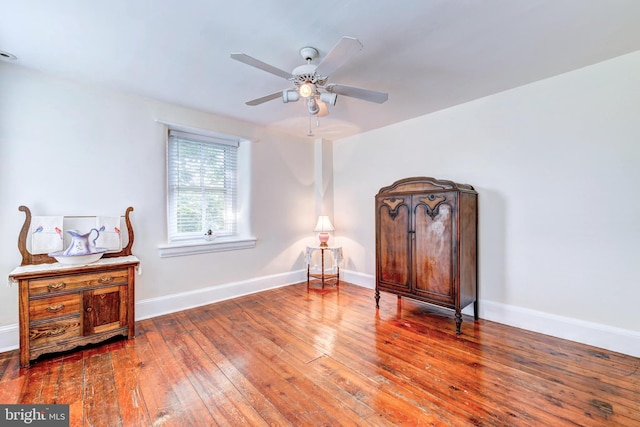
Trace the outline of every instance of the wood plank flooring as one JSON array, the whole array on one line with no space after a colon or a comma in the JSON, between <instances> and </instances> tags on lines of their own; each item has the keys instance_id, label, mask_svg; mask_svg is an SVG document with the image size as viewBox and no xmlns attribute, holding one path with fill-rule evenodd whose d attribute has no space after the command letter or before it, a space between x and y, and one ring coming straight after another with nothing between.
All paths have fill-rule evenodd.
<instances>
[{"instance_id":1,"label":"wood plank flooring","mask_svg":"<svg viewBox=\"0 0 640 427\"><path fill-rule=\"evenodd\" d=\"M640 359L486 321L464 317L461 335L456 336L452 312L382 293L380 311L375 310L373 290L342 283L339 290L307 292L303 283L138 322L135 340L119 340L40 360L29 369L19 369L18 351L0 354L0 403L69 403L71 426L288 426L420 426L640 426Z\"/></svg>"}]
</instances>

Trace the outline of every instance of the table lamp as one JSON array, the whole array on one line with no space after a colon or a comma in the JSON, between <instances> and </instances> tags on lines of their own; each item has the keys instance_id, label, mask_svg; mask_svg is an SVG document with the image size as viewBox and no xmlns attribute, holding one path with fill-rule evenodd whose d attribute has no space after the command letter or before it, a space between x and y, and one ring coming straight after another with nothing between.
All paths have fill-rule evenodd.
<instances>
[{"instance_id":1,"label":"table lamp","mask_svg":"<svg viewBox=\"0 0 640 427\"><path fill-rule=\"evenodd\" d=\"M320 215L314 230L315 232L319 232L320 247L328 247L327 243L329 238L329 232L336 231L332 224L328 216L324 216Z\"/></svg>"}]
</instances>

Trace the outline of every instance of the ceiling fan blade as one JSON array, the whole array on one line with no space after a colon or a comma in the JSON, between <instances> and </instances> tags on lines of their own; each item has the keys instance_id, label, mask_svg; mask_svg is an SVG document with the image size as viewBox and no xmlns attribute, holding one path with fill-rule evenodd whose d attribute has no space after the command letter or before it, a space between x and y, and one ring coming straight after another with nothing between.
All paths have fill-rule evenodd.
<instances>
[{"instance_id":1,"label":"ceiling fan blade","mask_svg":"<svg viewBox=\"0 0 640 427\"><path fill-rule=\"evenodd\" d=\"M290 73L254 58L243 53L232 53L231 58L246 64L270 73L283 78L288 79L292 77Z\"/></svg>"},{"instance_id":2,"label":"ceiling fan blade","mask_svg":"<svg viewBox=\"0 0 640 427\"><path fill-rule=\"evenodd\" d=\"M329 84L324 88L329 92L334 93L345 96L356 98L363 100L377 103L381 104L388 100L388 93L355 87L336 84Z\"/></svg>"},{"instance_id":3,"label":"ceiling fan blade","mask_svg":"<svg viewBox=\"0 0 640 427\"><path fill-rule=\"evenodd\" d=\"M316 68L316 73L325 76L329 76L347 62L352 56L363 48L363 46L359 40L353 37L343 36L327 55L324 58Z\"/></svg>"},{"instance_id":4,"label":"ceiling fan blade","mask_svg":"<svg viewBox=\"0 0 640 427\"><path fill-rule=\"evenodd\" d=\"M273 93L247 102L244 104L251 106L256 106L269 101L272 100L282 97L282 91L280 91Z\"/></svg>"}]
</instances>

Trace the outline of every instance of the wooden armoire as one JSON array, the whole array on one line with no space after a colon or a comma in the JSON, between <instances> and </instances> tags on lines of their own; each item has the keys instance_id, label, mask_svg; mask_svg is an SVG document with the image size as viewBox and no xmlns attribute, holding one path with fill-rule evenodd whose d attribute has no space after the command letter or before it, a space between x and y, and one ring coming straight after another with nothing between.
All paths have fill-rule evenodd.
<instances>
[{"instance_id":1,"label":"wooden armoire","mask_svg":"<svg viewBox=\"0 0 640 427\"><path fill-rule=\"evenodd\" d=\"M380 291L386 292L455 310L456 333L460 333L462 319L461 310L473 302L474 316L478 320L477 237L477 193L472 186L428 177L414 177L400 180L380 189L375 199L376 215L376 307L379 308Z\"/></svg>"}]
</instances>

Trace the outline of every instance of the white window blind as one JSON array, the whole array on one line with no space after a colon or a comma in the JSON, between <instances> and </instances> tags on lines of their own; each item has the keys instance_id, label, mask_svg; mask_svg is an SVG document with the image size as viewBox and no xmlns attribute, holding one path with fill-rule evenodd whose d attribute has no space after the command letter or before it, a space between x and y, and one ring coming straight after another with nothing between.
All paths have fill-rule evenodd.
<instances>
[{"instance_id":1,"label":"white window blind","mask_svg":"<svg viewBox=\"0 0 640 427\"><path fill-rule=\"evenodd\" d=\"M168 189L169 241L174 242L202 238L204 233L210 229L218 236L233 236L237 234L237 159L238 143L201 135L193 134L170 129L168 144Z\"/></svg>"}]
</instances>

